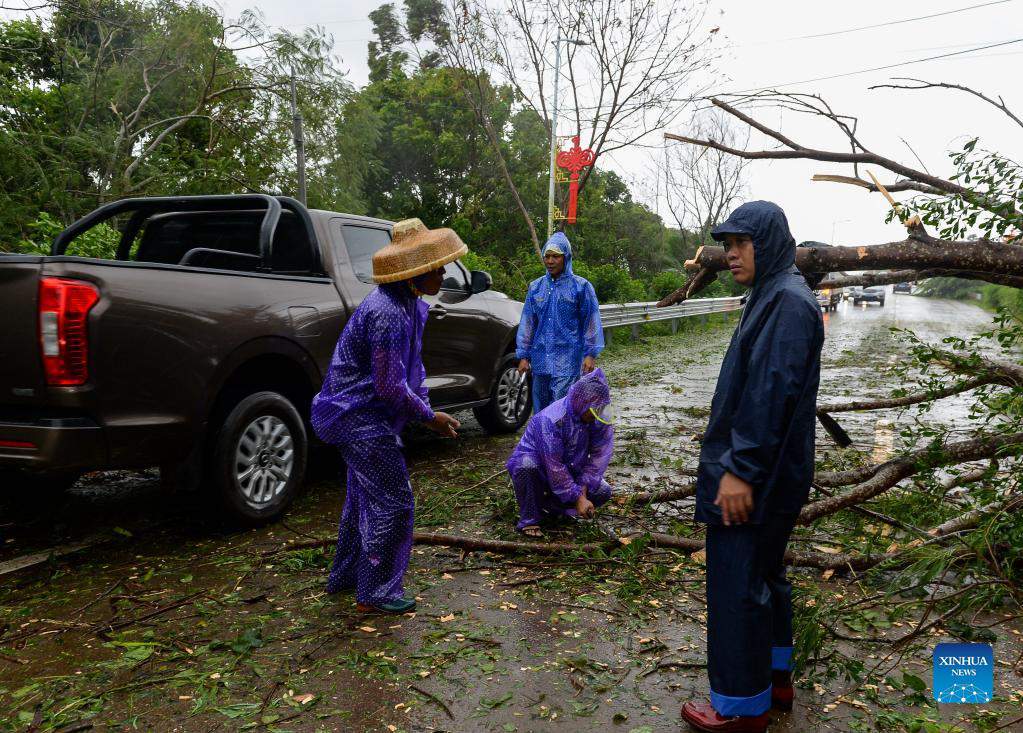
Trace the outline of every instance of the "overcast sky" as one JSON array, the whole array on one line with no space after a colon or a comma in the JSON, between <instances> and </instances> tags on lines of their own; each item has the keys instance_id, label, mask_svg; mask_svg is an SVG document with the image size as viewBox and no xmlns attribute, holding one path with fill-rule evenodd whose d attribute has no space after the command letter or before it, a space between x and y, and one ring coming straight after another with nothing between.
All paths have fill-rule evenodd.
<instances>
[{"instance_id":1,"label":"overcast sky","mask_svg":"<svg viewBox=\"0 0 1023 733\"><path fill-rule=\"evenodd\" d=\"M947 152L977 134L982 145L1023 161L1023 131L996 109L962 93L942 90L916 91L868 90L869 86L900 75L963 84L1004 99L1023 115L1023 91L1019 90L1023 43L836 79L791 83L962 51L1023 38L1023 1L941 0L898 4L880 0L845 3L798 0L772 4L750 0L710 0L706 28L721 26L715 42L726 49L719 68L724 76L714 91L737 91L781 84L786 91L814 92L825 96L837 111L857 115L862 141L875 151L915 166L915 158L902 140L909 143L933 174L949 174ZM840 184L810 182L814 173L850 173L851 169L832 164L798 161L753 162L749 169L749 197L773 200L784 207L797 240L814 239L842 244L861 244L902 239L901 226L884 224L886 205L881 196ZM355 86L367 83L366 45L372 34L367 15L381 0L221 0L218 4L229 18L252 6L261 10L267 23L297 30L306 25L320 24L335 38L335 49ZM761 110L759 117L801 144L842 149L844 142L826 123L802 115ZM617 170L639 190L654 190L652 160L662 142L657 134L646 141L649 145L600 159L603 166ZM986 6L925 19L850 32L840 31L976 6ZM670 212L649 193L646 200L670 222ZM750 148L770 146L758 133L750 139ZM674 123L670 131L686 133L687 117ZM883 182L894 176L877 171ZM797 37L831 33L814 39ZM585 193L580 212L585 215Z\"/></svg>"},{"instance_id":2,"label":"overcast sky","mask_svg":"<svg viewBox=\"0 0 1023 733\"><path fill-rule=\"evenodd\" d=\"M879 0L838 3L814 1L767 3L744 0L711 0L706 29L719 25L718 44L727 48L720 66L725 78L717 87L724 92L795 82L962 51L1023 37L1023 2L1015 0L922 20L816 38L797 38L901 20L983 4L984 0L946 0L897 4ZM868 87L900 75L965 84L993 95L1001 94L1023 114L1020 74L1023 49L1023 43L839 79L785 85L784 90L821 93L836 110L857 115L864 143L878 152L914 165L916 160L902 139L908 142L933 173L949 172L946 151L959 147L969 136L980 135L981 144L1019 159L1023 132L999 111L964 94L947 91L868 91ZM772 200L784 206L797 239L835 240L839 244L870 243L903 238L901 226L884 224L886 205L881 196L840 184L810 182L814 173L850 173L839 165L798 161L753 162L749 169L749 197ZM362 0L339 3L326 0L221 0L228 16L253 5L261 9L268 23L298 28L305 24L322 24L335 38L335 47L356 86L367 83L366 44L372 32L366 15L381 2ZM820 120L776 111L760 112L763 120L804 145L842 147L844 141ZM602 160L640 188L652 178L651 149L640 148ZM769 145L760 134L751 137L751 148ZM666 221L672 219L663 202L659 208ZM685 133L685 117L672 128ZM661 145L657 135L646 142ZM894 178L877 171L882 181ZM652 195L647 202L658 209Z\"/></svg>"}]
</instances>

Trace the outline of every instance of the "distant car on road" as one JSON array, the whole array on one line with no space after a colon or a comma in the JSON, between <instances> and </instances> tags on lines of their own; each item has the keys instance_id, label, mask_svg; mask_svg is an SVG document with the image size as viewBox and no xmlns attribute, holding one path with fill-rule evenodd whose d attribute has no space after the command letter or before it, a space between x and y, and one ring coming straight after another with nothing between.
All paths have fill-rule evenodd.
<instances>
[{"instance_id":1,"label":"distant car on road","mask_svg":"<svg viewBox=\"0 0 1023 733\"><path fill-rule=\"evenodd\" d=\"M912 293L912 284L908 282L902 282L894 285L893 292L896 293Z\"/></svg>"},{"instance_id":2,"label":"distant car on road","mask_svg":"<svg viewBox=\"0 0 1023 733\"><path fill-rule=\"evenodd\" d=\"M886 293L885 288L880 286L865 287L855 292L851 295L854 305L858 305L861 303L869 303L873 302L877 303L884 308Z\"/></svg>"},{"instance_id":3,"label":"distant car on road","mask_svg":"<svg viewBox=\"0 0 1023 733\"><path fill-rule=\"evenodd\" d=\"M836 312L843 297L843 290L841 287L837 288L832 288L824 287L818 293L818 301L825 312L829 311Z\"/></svg>"},{"instance_id":4,"label":"distant car on road","mask_svg":"<svg viewBox=\"0 0 1023 733\"><path fill-rule=\"evenodd\" d=\"M824 312L837 311L838 306L842 299L842 289L823 288L814 292L820 306Z\"/></svg>"}]
</instances>

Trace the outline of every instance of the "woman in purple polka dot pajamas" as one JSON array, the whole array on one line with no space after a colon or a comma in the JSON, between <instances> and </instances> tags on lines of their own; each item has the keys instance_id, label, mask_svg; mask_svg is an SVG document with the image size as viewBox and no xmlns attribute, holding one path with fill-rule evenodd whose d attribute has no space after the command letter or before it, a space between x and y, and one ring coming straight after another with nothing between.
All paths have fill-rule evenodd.
<instances>
[{"instance_id":1,"label":"woman in purple polka dot pajamas","mask_svg":"<svg viewBox=\"0 0 1023 733\"><path fill-rule=\"evenodd\" d=\"M320 439L337 447L347 467L346 497L340 520L336 556L326 584L328 594L354 588L359 611L401 613L415 609L415 601L404 597L403 578L408 565L412 543L414 500L399 433L408 422L416 421L441 434L454 438L459 424L452 416L430 409L420 348L429 307L418 296L437 294L443 278L443 266L469 251L451 229L428 230L417 218L396 224L391 244L373 256L374 281L381 283L355 310L341 334L320 393L312 401L312 426Z\"/></svg>"}]
</instances>

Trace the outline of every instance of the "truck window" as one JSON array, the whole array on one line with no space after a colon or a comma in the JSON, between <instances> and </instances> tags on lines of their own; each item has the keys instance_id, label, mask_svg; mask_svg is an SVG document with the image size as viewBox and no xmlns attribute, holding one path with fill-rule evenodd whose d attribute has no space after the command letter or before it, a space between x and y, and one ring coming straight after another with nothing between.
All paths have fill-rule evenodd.
<instances>
[{"instance_id":1,"label":"truck window","mask_svg":"<svg viewBox=\"0 0 1023 733\"><path fill-rule=\"evenodd\" d=\"M370 227L346 224L342 226L343 239L353 271L359 280L366 283L373 284L372 273L372 255L391 242L390 230Z\"/></svg>"},{"instance_id":2,"label":"truck window","mask_svg":"<svg viewBox=\"0 0 1023 733\"><path fill-rule=\"evenodd\" d=\"M158 214L148 221L133 253L135 261L174 264L187 264L198 267L239 271L255 271L259 264L259 229L262 219L262 211L216 212L173 212ZM298 275L310 274L315 270L313 254L310 250L302 222L289 212L283 212L275 232L272 247L271 270L276 273Z\"/></svg>"},{"instance_id":3,"label":"truck window","mask_svg":"<svg viewBox=\"0 0 1023 733\"><path fill-rule=\"evenodd\" d=\"M444 276L442 282L441 289L451 291L466 292L468 287L465 271L457 261L448 264L444 266Z\"/></svg>"}]
</instances>

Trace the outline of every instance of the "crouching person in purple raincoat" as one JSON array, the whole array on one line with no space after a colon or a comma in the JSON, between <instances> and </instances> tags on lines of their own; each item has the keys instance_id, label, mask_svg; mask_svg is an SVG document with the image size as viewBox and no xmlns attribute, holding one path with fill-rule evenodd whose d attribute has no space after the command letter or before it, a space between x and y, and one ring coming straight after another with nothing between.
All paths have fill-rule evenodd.
<instances>
[{"instance_id":1,"label":"crouching person in purple raincoat","mask_svg":"<svg viewBox=\"0 0 1023 733\"><path fill-rule=\"evenodd\" d=\"M373 280L380 284L355 310L341 334L320 393L312 401L312 426L320 439L337 447L347 468L346 492L335 559L327 581L327 593L355 589L358 611L400 613L415 609L415 601L404 597L403 578L409 562L413 536L413 494L399 436L407 422L420 422L435 432L454 438L459 424L452 416L430 409L420 348L429 307L419 299L420 294L435 295L441 287L443 267L469 251L453 229L427 229L419 219L411 219L395 224L391 243L373 256Z\"/></svg>"},{"instance_id":2,"label":"crouching person in purple raincoat","mask_svg":"<svg viewBox=\"0 0 1023 733\"><path fill-rule=\"evenodd\" d=\"M614 433L607 409L610 404L609 388L603 371L598 368L574 382L564 398L556 401L530 419L523 437L506 464L513 484L520 513L517 529L531 537L543 536L538 524L544 516L571 516L592 517L595 509L610 499L612 488L603 478L613 453Z\"/></svg>"}]
</instances>

